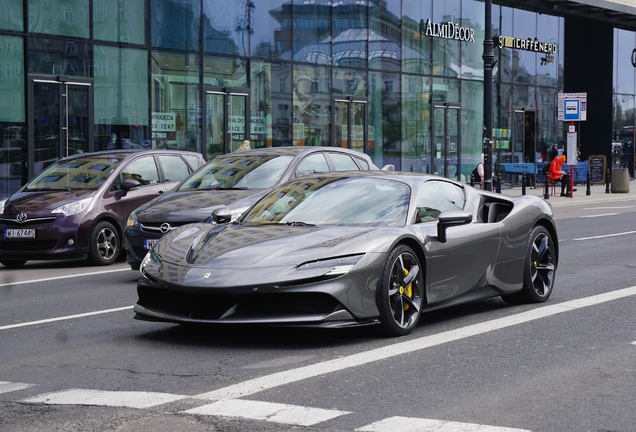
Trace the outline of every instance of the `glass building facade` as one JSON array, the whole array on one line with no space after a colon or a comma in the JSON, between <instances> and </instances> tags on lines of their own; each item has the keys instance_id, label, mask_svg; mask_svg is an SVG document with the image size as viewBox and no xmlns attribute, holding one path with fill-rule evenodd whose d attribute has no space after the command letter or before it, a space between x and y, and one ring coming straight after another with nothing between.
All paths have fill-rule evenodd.
<instances>
[{"instance_id":1,"label":"glass building facade","mask_svg":"<svg viewBox=\"0 0 636 432\"><path fill-rule=\"evenodd\" d=\"M245 138L251 140L253 148L292 145L349 147L369 154L377 165L393 164L398 170L434 173L467 182L482 153L483 105L483 77L484 1L472 0L4 0L0 12L0 194L7 196L53 161L72 153L115 148L177 148L201 152L206 159L235 150ZM493 136L496 161L535 162L543 146L563 140L563 123L557 121L557 94L563 91L564 18L494 4L492 22L497 64L493 72ZM630 66L631 81L625 78L616 62L616 131L634 123L635 70ZM621 49L620 41L629 39L630 54L636 42L632 32L617 31L617 54Z\"/></svg>"}]
</instances>

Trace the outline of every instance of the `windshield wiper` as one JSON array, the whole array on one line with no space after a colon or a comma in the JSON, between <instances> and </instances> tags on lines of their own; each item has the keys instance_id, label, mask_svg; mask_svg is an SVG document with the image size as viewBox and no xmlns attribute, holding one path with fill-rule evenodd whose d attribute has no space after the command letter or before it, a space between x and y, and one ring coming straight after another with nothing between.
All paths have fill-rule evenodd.
<instances>
[{"instance_id":1,"label":"windshield wiper","mask_svg":"<svg viewBox=\"0 0 636 432\"><path fill-rule=\"evenodd\" d=\"M245 187L219 187L215 189L222 190L246 190L249 188Z\"/></svg>"},{"instance_id":2,"label":"windshield wiper","mask_svg":"<svg viewBox=\"0 0 636 432\"><path fill-rule=\"evenodd\" d=\"M69 187L61 187L57 188L41 188L27 189L25 190L30 192L32 191L36 192L41 191L69 191L69 193L72 189Z\"/></svg>"},{"instance_id":3,"label":"windshield wiper","mask_svg":"<svg viewBox=\"0 0 636 432\"><path fill-rule=\"evenodd\" d=\"M284 223L289 226L315 226L315 224L311 224L300 221L291 221Z\"/></svg>"}]
</instances>

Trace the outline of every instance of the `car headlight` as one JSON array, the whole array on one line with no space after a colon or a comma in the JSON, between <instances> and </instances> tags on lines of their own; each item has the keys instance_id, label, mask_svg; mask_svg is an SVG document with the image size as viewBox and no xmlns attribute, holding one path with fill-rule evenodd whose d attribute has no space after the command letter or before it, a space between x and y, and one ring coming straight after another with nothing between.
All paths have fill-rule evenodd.
<instances>
[{"instance_id":1,"label":"car headlight","mask_svg":"<svg viewBox=\"0 0 636 432\"><path fill-rule=\"evenodd\" d=\"M132 211L127 220L126 224L126 228L137 228L138 226L137 211L135 210L133 211Z\"/></svg>"},{"instance_id":2,"label":"car headlight","mask_svg":"<svg viewBox=\"0 0 636 432\"><path fill-rule=\"evenodd\" d=\"M86 198L81 200L66 204L58 207L51 212L54 214L59 213L65 216L71 216L79 213L83 211L88 207L91 202L92 198Z\"/></svg>"},{"instance_id":3,"label":"car headlight","mask_svg":"<svg viewBox=\"0 0 636 432\"><path fill-rule=\"evenodd\" d=\"M157 266L161 267L161 259L159 255L155 251L151 249L145 256L140 265L140 270L142 274L145 274L148 266Z\"/></svg>"},{"instance_id":4,"label":"car headlight","mask_svg":"<svg viewBox=\"0 0 636 432\"><path fill-rule=\"evenodd\" d=\"M8 199L9 198L3 198L5 199L0 199L0 214L4 214L4 207Z\"/></svg>"},{"instance_id":5,"label":"car headlight","mask_svg":"<svg viewBox=\"0 0 636 432\"><path fill-rule=\"evenodd\" d=\"M302 264L297 267L297 270L325 269L325 275L335 276L338 275L343 275L349 272L363 256L363 254L346 256L307 262Z\"/></svg>"}]
</instances>

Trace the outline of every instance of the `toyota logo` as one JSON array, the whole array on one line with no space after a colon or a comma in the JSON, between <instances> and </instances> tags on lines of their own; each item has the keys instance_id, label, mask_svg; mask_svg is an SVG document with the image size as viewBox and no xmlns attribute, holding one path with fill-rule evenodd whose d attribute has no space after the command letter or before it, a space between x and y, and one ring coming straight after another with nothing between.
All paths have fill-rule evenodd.
<instances>
[{"instance_id":1,"label":"toyota logo","mask_svg":"<svg viewBox=\"0 0 636 432\"><path fill-rule=\"evenodd\" d=\"M163 223L160 227L160 229L161 233L165 234L166 233L173 229L172 228L169 223Z\"/></svg>"},{"instance_id":2,"label":"toyota logo","mask_svg":"<svg viewBox=\"0 0 636 432\"><path fill-rule=\"evenodd\" d=\"M26 221L27 219L27 214L25 213L20 213L16 215L16 220L21 223Z\"/></svg>"}]
</instances>

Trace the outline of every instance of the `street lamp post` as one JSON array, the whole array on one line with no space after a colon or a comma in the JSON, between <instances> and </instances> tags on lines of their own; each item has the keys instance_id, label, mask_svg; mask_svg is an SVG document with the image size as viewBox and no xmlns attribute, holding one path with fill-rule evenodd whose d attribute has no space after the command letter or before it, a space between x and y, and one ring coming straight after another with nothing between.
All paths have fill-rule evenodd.
<instances>
[{"instance_id":1,"label":"street lamp post","mask_svg":"<svg viewBox=\"0 0 636 432\"><path fill-rule=\"evenodd\" d=\"M484 47L484 52L482 57L484 61L484 121L483 142L484 164L484 190L492 191L492 94L492 72L495 65L492 34L492 0L485 0L485 24Z\"/></svg>"}]
</instances>

